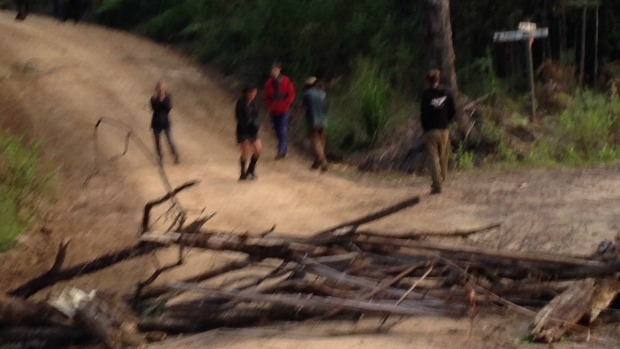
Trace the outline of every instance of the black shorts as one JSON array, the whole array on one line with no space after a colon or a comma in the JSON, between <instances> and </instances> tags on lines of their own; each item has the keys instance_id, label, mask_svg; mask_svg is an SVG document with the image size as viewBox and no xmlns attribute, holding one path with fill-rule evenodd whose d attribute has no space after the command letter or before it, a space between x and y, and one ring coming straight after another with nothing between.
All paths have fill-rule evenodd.
<instances>
[{"instance_id":1,"label":"black shorts","mask_svg":"<svg viewBox=\"0 0 620 349\"><path fill-rule=\"evenodd\" d=\"M258 128L253 125L242 126L238 125L236 129L236 135L237 141L238 143L242 143L246 141L250 141L252 142L258 139Z\"/></svg>"}]
</instances>

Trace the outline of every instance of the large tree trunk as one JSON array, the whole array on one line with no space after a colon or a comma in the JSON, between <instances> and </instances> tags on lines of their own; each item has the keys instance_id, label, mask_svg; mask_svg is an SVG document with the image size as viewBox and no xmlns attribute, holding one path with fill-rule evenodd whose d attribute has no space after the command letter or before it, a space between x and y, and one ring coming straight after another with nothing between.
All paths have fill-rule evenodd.
<instances>
[{"instance_id":1,"label":"large tree trunk","mask_svg":"<svg viewBox=\"0 0 620 349\"><path fill-rule=\"evenodd\" d=\"M451 90L458 104L458 97L459 93L458 88L455 67L455 55L453 47L450 11L450 0L423 0L423 35L425 47L425 65L426 69L439 69L441 72L441 84ZM477 134L470 124L469 116L459 108L457 115L457 122L462 133L471 137L477 138Z\"/></svg>"},{"instance_id":2,"label":"large tree trunk","mask_svg":"<svg viewBox=\"0 0 620 349\"><path fill-rule=\"evenodd\" d=\"M442 84L451 89L456 96L458 93L458 89L455 68L455 56L452 41L452 33L450 15L450 4L449 0L424 0L423 30L424 40L426 50L425 65L426 69L440 69L442 74Z\"/></svg>"}]
</instances>

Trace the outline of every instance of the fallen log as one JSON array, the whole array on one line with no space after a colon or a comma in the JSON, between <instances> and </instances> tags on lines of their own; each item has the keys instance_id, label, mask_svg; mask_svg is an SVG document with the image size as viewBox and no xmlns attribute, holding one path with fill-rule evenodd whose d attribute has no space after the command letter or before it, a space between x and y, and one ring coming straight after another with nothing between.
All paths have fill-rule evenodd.
<instances>
[{"instance_id":1,"label":"fallen log","mask_svg":"<svg viewBox=\"0 0 620 349\"><path fill-rule=\"evenodd\" d=\"M134 246L102 256L90 261L65 269L60 270L53 268L49 271L8 292L8 295L23 298L27 298L43 289L53 285L61 281L69 280L73 278L101 270L120 262L147 254L161 247L160 245L140 243Z\"/></svg>"},{"instance_id":2,"label":"fallen log","mask_svg":"<svg viewBox=\"0 0 620 349\"><path fill-rule=\"evenodd\" d=\"M225 327L244 327L262 324L272 321L280 321L301 320L309 318L316 315L303 309L296 309L292 307L284 306L271 307L271 306L237 309L231 309L220 312L197 311L192 313L165 314L158 316L152 316L141 319L139 326L140 330L145 331L161 331L174 334L179 333L192 333Z\"/></svg>"},{"instance_id":3,"label":"fallen log","mask_svg":"<svg viewBox=\"0 0 620 349\"><path fill-rule=\"evenodd\" d=\"M83 343L93 338L90 334L79 328L67 326L47 326L37 327L13 326L12 327L0 328L0 344L19 343L36 343L36 348L49 348L65 346L73 344Z\"/></svg>"},{"instance_id":4,"label":"fallen log","mask_svg":"<svg viewBox=\"0 0 620 349\"><path fill-rule=\"evenodd\" d=\"M25 300L18 298L13 298L0 295L0 326L6 325L17 326L22 326L26 325L31 326L55 324L67 324L66 318L62 314L52 307L45 303Z\"/></svg>"},{"instance_id":5,"label":"fallen log","mask_svg":"<svg viewBox=\"0 0 620 349\"><path fill-rule=\"evenodd\" d=\"M356 232L360 235L375 236L385 237L388 236L391 238L402 239L410 239L414 240L432 237L443 237L466 238L472 235L490 231L494 229L498 228L502 225L498 223L494 223L480 228L466 229L459 229L452 231L414 231L405 233L388 235L383 232L378 232L365 230Z\"/></svg>"},{"instance_id":6,"label":"fallen log","mask_svg":"<svg viewBox=\"0 0 620 349\"><path fill-rule=\"evenodd\" d=\"M346 285L354 286L366 292L371 292L377 288L380 282L374 280L345 274L321 264L315 262L308 258L304 258L303 263L304 269L308 272L327 279L336 287ZM426 306L431 306L439 308L457 306L444 300L432 297L428 297L424 294L416 292L408 292L403 289L391 287L381 288L381 296L388 297L395 299L399 299L405 295L407 299L414 300L419 300L424 299Z\"/></svg>"},{"instance_id":7,"label":"fallen log","mask_svg":"<svg viewBox=\"0 0 620 349\"><path fill-rule=\"evenodd\" d=\"M144 233L141 237L141 241L165 244L174 243L183 246L190 246L194 248L198 248L239 252L247 254L254 259L259 260L267 258L274 258L286 260L291 260L295 254L316 256L325 254L328 250L326 247L292 241L287 239L276 237L253 237L245 235L238 235L226 232L210 231L192 234L184 234L176 232L167 232L156 231Z\"/></svg>"},{"instance_id":8,"label":"fallen log","mask_svg":"<svg viewBox=\"0 0 620 349\"><path fill-rule=\"evenodd\" d=\"M311 295L305 295L301 297L294 295L279 294L275 295L267 295L253 292L232 290L224 290L217 288L189 284L175 283L171 283L172 287L180 289L206 293L228 297L235 300L257 302L262 302L280 305L314 309L319 309L323 311L331 310L335 307L340 307L367 313L384 314L391 314L409 316L424 315L447 316L458 316L462 315L462 308L454 304L451 308L447 303L443 308L428 306L426 300L411 301L407 303L407 306L395 306L393 301L387 300L359 301L348 299L344 299L333 297L318 297Z\"/></svg>"},{"instance_id":9,"label":"fallen log","mask_svg":"<svg viewBox=\"0 0 620 349\"><path fill-rule=\"evenodd\" d=\"M433 251L441 257L453 261L460 261L482 265L486 267L494 267L505 268L509 270L517 268L545 273L554 279L569 279L587 277L596 277L612 275L620 271L620 261L600 261L590 258L578 256L569 256L539 253L527 253L508 251L502 251L469 246L457 246L434 242L415 240L400 240L387 237L371 236L361 236L357 235L354 241L361 244L367 243L383 246L391 246L409 249L416 251L421 250Z\"/></svg>"},{"instance_id":10,"label":"fallen log","mask_svg":"<svg viewBox=\"0 0 620 349\"><path fill-rule=\"evenodd\" d=\"M95 292L86 293L78 289L72 288L67 288L58 296L49 300L50 304L72 318L75 326L80 327L105 344L108 349L120 349L129 346L137 346L145 343L146 341L143 335L137 333L137 326L138 320L129 309L124 302L118 300L113 296Z\"/></svg>"},{"instance_id":11,"label":"fallen log","mask_svg":"<svg viewBox=\"0 0 620 349\"><path fill-rule=\"evenodd\" d=\"M146 343L145 338L137 332L137 320L129 319L119 314L128 314L124 311L119 311L118 305L113 305L98 296L78 308L75 314L74 321L106 345L110 349L121 349L128 346L133 347Z\"/></svg>"},{"instance_id":12,"label":"fallen log","mask_svg":"<svg viewBox=\"0 0 620 349\"><path fill-rule=\"evenodd\" d=\"M359 226L385 217L417 204L421 201L419 196L414 196L416 197L409 198L376 212L360 218L349 221L313 234L307 241L317 244L329 241L334 233L342 229L348 229L352 232Z\"/></svg>"},{"instance_id":13,"label":"fallen log","mask_svg":"<svg viewBox=\"0 0 620 349\"><path fill-rule=\"evenodd\" d=\"M589 317L589 321L593 321L603 309L607 308L615 298L620 291L620 282L616 280L609 280L588 278L588 279L577 281L564 292L550 302L538 312L534 320L533 328L531 332L534 340L550 343L559 340L566 332L577 329L582 330L585 328L578 323L585 317Z\"/></svg>"},{"instance_id":14,"label":"fallen log","mask_svg":"<svg viewBox=\"0 0 620 349\"><path fill-rule=\"evenodd\" d=\"M240 260L231 262L220 267L203 273L199 275L187 278L181 281L185 283L198 283L234 270L238 270L251 264L251 261L247 260ZM144 300L160 296L173 290L169 286L164 284L164 285L149 286L142 290L137 289L136 294L133 295L134 299Z\"/></svg>"}]
</instances>

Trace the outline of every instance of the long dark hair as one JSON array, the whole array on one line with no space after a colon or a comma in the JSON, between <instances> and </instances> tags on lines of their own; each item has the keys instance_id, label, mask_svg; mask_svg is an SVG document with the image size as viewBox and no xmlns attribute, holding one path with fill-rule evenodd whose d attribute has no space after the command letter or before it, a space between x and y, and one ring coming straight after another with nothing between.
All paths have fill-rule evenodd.
<instances>
[{"instance_id":1,"label":"long dark hair","mask_svg":"<svg viewBox=\"0 0 620 349\"><path fill-rule=\"evenodd\" d=\"M247 93L253 90L255 90L258 88L254 85L246 85L242 90L242 95L245 96L247 95Z\"/></svg>"}]
</instances>

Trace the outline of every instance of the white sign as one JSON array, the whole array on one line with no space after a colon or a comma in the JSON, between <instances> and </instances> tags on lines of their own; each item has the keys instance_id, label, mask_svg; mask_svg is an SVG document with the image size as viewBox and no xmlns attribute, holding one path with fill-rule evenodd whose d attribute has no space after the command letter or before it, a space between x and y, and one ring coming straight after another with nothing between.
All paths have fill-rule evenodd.
<instances>
[{"instance_id":1,"label":"white sign","mask_svg":"<svg viewBox=\"0 0 620 349\"><path fill-rule=\"evenodd\" d=\"M530 33L519 30L515 31L511 31L495 32L493 39L496 42L502 42L519 41L531 38L543 38L548 36L548 28L539 28Z\"/></svg>"}]
</instances>

